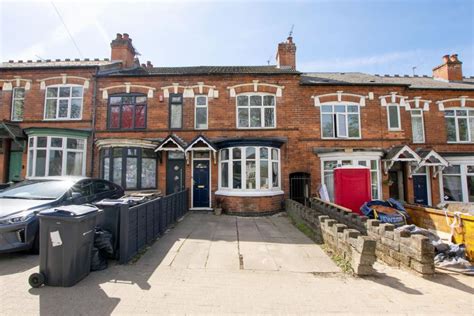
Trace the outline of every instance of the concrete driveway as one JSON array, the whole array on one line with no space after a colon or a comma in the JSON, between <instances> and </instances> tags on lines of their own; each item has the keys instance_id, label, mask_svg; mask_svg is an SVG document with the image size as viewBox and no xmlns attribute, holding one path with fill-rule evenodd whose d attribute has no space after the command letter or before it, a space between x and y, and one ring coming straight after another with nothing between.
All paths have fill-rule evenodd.
<instances>
[{"instance_id":1,"label":"concrete driveway","mask_svg":"<svg viewBox=\"0 0 474 316\"><path fill-rule=\"evenodd\" d=\"M342 274L321 249L291 225L286 216L275 216L262 218L243 218L228 216L216 217L210 214L191 213L173 229L151 247L136 263L125 265L110 265L107 270L91 273L88 277L72 288L45 287L31 290L27 282L29 275L37 270L38 257L21 254L13 255L0 255L0 315L21 314L63 315L72 314L106 315L111 314L229 314L233 313L256 314L266 313L277 314L343 313L348 314L412 313L423 314L471 314L473 307L472 278L445 273L426 280L409 272L377 265L378 275L370 278L356 278Z\"/></svg>"}]
</instances>

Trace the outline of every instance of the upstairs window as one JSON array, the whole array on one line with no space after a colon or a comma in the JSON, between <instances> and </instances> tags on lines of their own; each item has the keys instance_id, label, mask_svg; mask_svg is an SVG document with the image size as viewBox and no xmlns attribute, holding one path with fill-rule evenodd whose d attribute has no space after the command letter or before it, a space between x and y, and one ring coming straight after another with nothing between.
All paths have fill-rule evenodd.
<instances>
[{"instance_id":1,"label":"upstairs window","mask_svg":"<svg viewBox=\"0 0 474 316\"><path fill-rule=\"evenodd\" d=\"M60 86L53 86L47 87L46 92L45 104L44 119L47 120L80 120L82 117L83 91L83 86L65 85Z\"/></svg>"},{"instance_id":2,"label":"upstairs window","mask_svg":"<svg viewBox=\"0 0 474 316\"><path fill-rule=\"evenodd\" d=\"M183 98L182 94L171 94L169 98L170 106L169 111L170 115L169 120L170 128L173 129L179 129L183 128Z\"/></svg>"},{"instance_id":3,"label":"upstairs window","mask_svg":"<svg viewBox=\"0 0 474 316\"><path fill-rule=\"evenodd\" d=\"M20 87L17 87L13 89L12 107L11 120L14 121L21 121L23 120L24 112L24 103L25 89Z\"/></svg>"},{"instance_id":4,"label":"upstairs window","mask_svg":"<svg viewBox=\"0 0 474 316\"><path fill-rule=\"evenodd\" d=\"M411 119L412 131L413 143L425 143L424 127L423 114L422 110L415 109L417 110L411 110Z\"/></svg>"},{"instance_id":5,"label":"upstairs window","mask_svg":"<svg viewBox=\"0 0 474 316\"><path fill-rule=\"evenodd\" d=\"M460 109L447 109L445 112L445 116L447 132L447 142L474 142L474 110Z\"/></svg>"},{"instance_id":6,"label":"upstairs window","mask_svg":"<svg viewBox=\"0 0 474 316\"><path fill-rule=\"evenodd\" d=\"M267 94L245 94L237 96L237 128L276 128L276 117L275 96Z\"/></svg>"},{"instance_id":7,"label":"upstairs window","mask_svg":"<svg viewBox=\"0 0 474 316\"><path fill-rule=\"evenodd\" d=\"M208 100L207 96L196 96L195 101L195 129L207 129L208 127Z\"/></svg>"},{"instance_id":8,"label":"upstairs window","mask_svg":"<svg viewBox=\"0 0 474 316\"><path fill-rule=\"evenodd\" d=\"M356 105L321 105L321 116L322 138L360 138L360 107Z\"/></svg>"},{"instance_id":9,"label":"upstairs window","mask_svg":"<svg viewBox=\"0 0 474 316\"><path fill-rule=\"evenodd\" d=\"M128 94L126 95L117 95L109 97L109 106L108 125L110 129L141 129L146 128L147 96Z\"/></svg>"},{"instance_id":10,"label":"upstairs window","mask_svg":"<svg viewBox=\"0 0 474 316\"><path fill-rule=\"evenodd\" d=\"M388 129L394 131L401 130L400 108L401 107L397 104L389 104L388 103L387 108Z\"/></svg>"}]
</instances>

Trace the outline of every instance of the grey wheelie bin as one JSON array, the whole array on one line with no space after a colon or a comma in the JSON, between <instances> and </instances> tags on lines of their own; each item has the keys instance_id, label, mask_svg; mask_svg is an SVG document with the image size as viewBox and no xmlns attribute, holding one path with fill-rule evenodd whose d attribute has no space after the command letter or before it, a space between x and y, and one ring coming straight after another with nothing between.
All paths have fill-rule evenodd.
<instances>
[{"instance_id":1,"label":"grey wheelie bin","mask_svg":"<svg viewBox=\"0 0 474 316\"><path fill-rule=\"evenodd\" d=\"M98 210L95 206L89 205L68 205L43 211L39 213L40 226L40 262L39 273L35 273L30 276L29 282L32 287L38 287L43 284L53 286L71 287L89 274L91 263L91 254L94 241L94 232Z\"/></svg>"}]
</instances>

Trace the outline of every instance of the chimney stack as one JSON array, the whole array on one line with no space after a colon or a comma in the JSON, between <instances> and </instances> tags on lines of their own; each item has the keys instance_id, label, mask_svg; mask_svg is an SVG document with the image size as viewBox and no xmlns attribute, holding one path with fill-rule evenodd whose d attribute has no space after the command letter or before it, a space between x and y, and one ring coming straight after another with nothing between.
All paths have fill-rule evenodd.
<instances>
[{"instance_id":1,"label":"chimney stack","mask_svg":"<svg viewBox=\"0 0 474 316\"><path fill-rule=\"evenodd\" d=\"M443 56L443 64L433 68L433 78L438 79L450 81L462 81L463 77L462 76L462 62L458 60L458 54L452 54L451 56L447 55Z\"/></svg>"},{"instance_id":2,"label":"chimney stack","mask_svg":"<svg viewBox=\"0 0 474 316\"><path fill-rule=\"evenodd\" d=\"M111 61L122 61L122 68L129 68L134 66L134 58L136 54L135 49L132 44L132 40L127 33L121 34L117 33L116 37L111 43Z\"/></svg>"},{"instance_id":3,"label":"chimney stack","mask_svg":"<svg viewBox=\"0 0 474 316\"><path fill-rule=\"evenodd\" d=\"M293 42L293 38L289 35L286 42L279 43L276 58L277 62L277 66L278 68L289 69L296 69L296 46Z\"/></svg>"}]
</instances>

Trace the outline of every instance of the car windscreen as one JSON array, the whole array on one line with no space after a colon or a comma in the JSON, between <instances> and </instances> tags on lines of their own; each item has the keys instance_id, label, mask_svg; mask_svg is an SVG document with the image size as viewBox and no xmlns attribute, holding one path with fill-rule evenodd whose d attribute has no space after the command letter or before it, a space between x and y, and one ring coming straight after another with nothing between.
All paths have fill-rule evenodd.
<instances>
[{"instance_id":1,"label":"car windscreen","mask_svg":"<svg viewBox=\"0 0 474 316\"><path fill-rule=\"evenodd\" d=\"M53 181L24 181L18 184L8 188L0 192L0 198L32 199L37 199L54 200L60 197L66 193L74 183L70 181Z\"/></svg>"}]
</instances>

